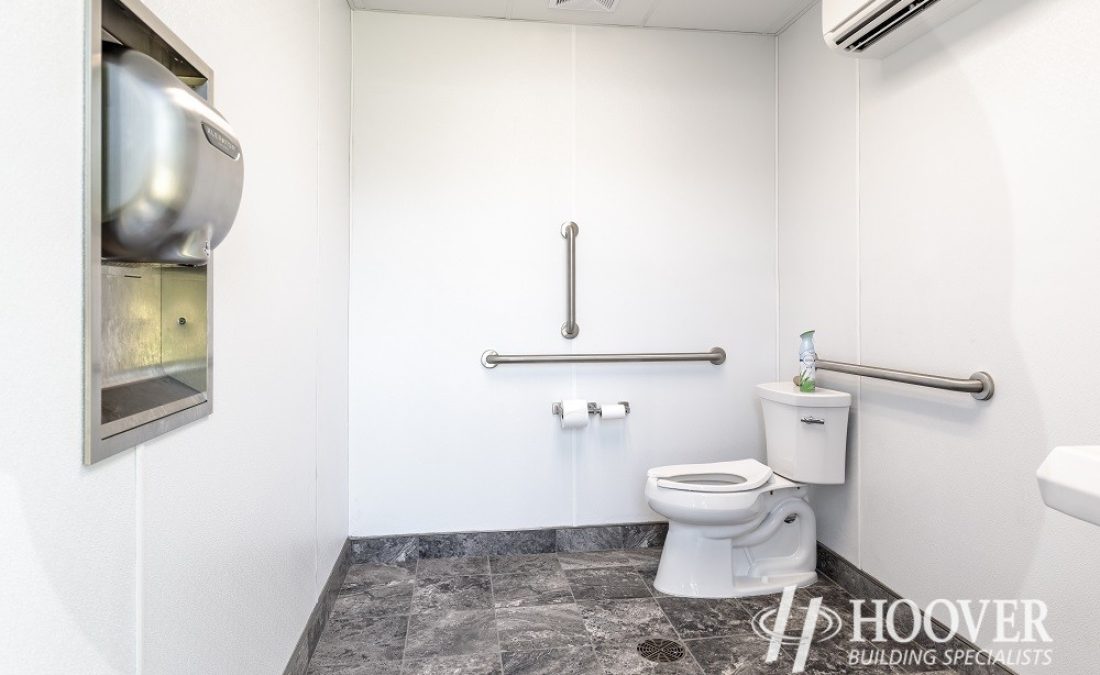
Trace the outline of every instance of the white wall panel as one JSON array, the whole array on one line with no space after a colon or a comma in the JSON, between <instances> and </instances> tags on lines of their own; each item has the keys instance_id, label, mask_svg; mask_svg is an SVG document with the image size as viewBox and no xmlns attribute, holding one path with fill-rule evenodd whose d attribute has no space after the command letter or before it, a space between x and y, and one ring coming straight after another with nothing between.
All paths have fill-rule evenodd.
<instances>
[{"instance_id":1,"label":"white wall panel","mask_svg":"<svg viewBox=\"0 0 1100 675\"><path fill-rule=\"evenodd\" d=\"M316 433L317 471L316 517L317 521L317 581L320 588L327 581L331 566L348 535L348 414L349 348L348 343L350 251L351 52L351 16L342 0L320 0L319 5L319 32L317 146L318 178L317 223L318 244L317 273L317 365L318 373Z\"/></svg>"},{"instance_id":2,"label":"white wall panel","mask_svg":"<svg viewBox=\"0 0 1100 675\"><path fill-rule=\"evenodd\" d=\"M779 372L784 380L798 373L799 334L814 329L819 358L859 363L859 296L858 91L857 60L838 57L826 47L821 37L820 11L808 12L778 38L779 294ZM845 485L813 487L810 500L820 512L817 539L850 560L858 561L860 455L858 378L820 370L819 385L852 393Z\"/></svg>"},{"instance_id":3,"label":"white wall panel","mask_svg":"<svg viewBox=\"0 0 1100 675\"><path fill-rule=\"evenodd\" d=\"M8 34L0 44L0 58L8 85L20 93L0 106L0 125L9 131L0 135L0 222L9 255L0 271L0 462L0 673L133 673L135 646L134 455L118 456L93 467L82 467L83 405L83 278L84 12L72 3L64 4L0 2L0 23Z\"/></svg>"},{"instance_id":4,"label":"white wall panel","mask_svg":"<svg viewBox=\"0 0 1100 675\"><path fill-rule=\"evenodd\" d=\"M485 370L478 361L483 350L553 352L568 348L558 330L563 317L563 243L558 226L569 214L571 29L565 26L376 14L355 14L355 44L351 343L351 516L353 533L370 534L553 525L569 519L569 436L556 429L549 403L569 394L569 368L513 369Z\"/></svg>"},{"instance_id":5,"label":"white wall panel","mask_svg":"<svg viewBox=\"0 0 1100 675\"><path fill-rule=\"evenodd\" d=\"M1048 602L1058 673L1093 669L1097 655L1095 636L1082 609L1100 604L1100 590L1077 582L1100 561L1100 531L1044 508L1033 473L1053 445L1097 442L1100 430L1095 414L1100 394L1080 381L1100 323L1094 304L1100 273L1092 261L1100 247L1097 151L1100 95L1085 84L1100 63L1096 50L1078 49L1100 26L1100 9L1092 2L1068 0L1054 3L986 2L883 62L861 63L862 211L861 263L863 356L867 361L963 376L980 368L993 373L999 388L987 405L966 397L920 394L881 384L863 389L863 561L868 570L925 603L934 597L1034 597ZM1035 665L1020 672L1049 672Z\"/></svg>"},{"instance_id":6,"label":"white wall panel","mask_svg":"<svg viewBox=\"0 0 1100 675\"><path fill-rule=\"evenodd\" d=\"M718 367L709 364L577 366L575 392L582 398L631 401L633 411L627 423L595 423L577 438L576 520L581 524L653 519L642 493L646 469L654 466L763 456L763 440L754 385L774 379L775 273L774 159L774 39L685 32L577 28L575 216L584 233L578 241L581 335L574 341L577 352L704 351L719 345L727 350L727 363Z\"/></svg>"},{"instance_id":7,"label":"white wall panel","mask_svg":"<svg viewBox=\"0 0 1100 675\"><path fill-rule=\"evenodd\" d=\"M865 379L861 387L859 453L861 479L845 488L857 494L862 526L857 544L863 569L922 605L936 598L1033 598L1047 602L1054 662L1051 666L1017 665L1019 673L1077 673L1094 669L1098 651L1090 619L1100 597L1094 585L1082 583L1100 560L1100 530L1043 507L1033 472L1053 445L1095 443L1100 433L1095 413L1100 397L1088 384L1089 358L1100 323L1094 308L1100 277L1093 259L1100 248L1096 119L1100 112L1100 95L1086 84L1100 64L1096 50L1083 48L1100 27L1100 9L1085 0L985 2L882 61L859 61L859 94L840 86L817 106L785 108L783 91L810 96L816 84L781 80L781 146L799 154L789 170L830 162L837 173L859 172L859 356L867 363L959 376L984 368L996 377L997 395L985 404L966 396ZM859 97L859 163L798 132L851 109ZM812 25L796 26L780 38L780 60L823 49ZM804 281L798 268L781 264L782 316L811 315L785 293ZM833 319L851 316L849 292L818 295ZM852 249L830 252L820 269L850 277ZM850 499L818 506L820 522L848 518ZM822 243L837 236L836 224L824 218L805 233ZM811 207L808 191L788 194L781 178L781 202ZM995 644L990 621L979 640L985 648L1032 646ZM823 56L801 59L804 68L818 68ZM789 225L781 206L781 228Z\"/></svg>"},{"instance_id":8,"label":"white wall panel","mask_svg":"<svg viewBox=\"0 0 1100 675\"><path fill-rule=\"evenodd\" d=\"M344 489L341 402L347 395L339 370L346 369L341 314L347 266L338 254L347 231L347 108L350 12L336 0L300 3L153 3L153 9L216 69L216 104L238 131L245 149L246 175L243 202L233 231L217 252L214 288L215 415L146 445L140 454L143 488L143 664L148 673L224 672L273 673L284 667L346 534L339 491ZM212 25L211 12L223 18Z\"/></svg>"},{"instance_id":9,"label":"white wall panel","mask_svg":"<svg viewBox=\"0 0 1100 675\"><path fill-rule=\"evenodd\" d=\"M17 2L0 5L0 24L12 32L0 48L22 103L0 106L0 119L10 131L1 138L4 237L19 253L0 269L4 321L0 323L1 371L5 389L0 424L0 671L7 673L272 673L283 669L346 534L346 260L333 252L347 249L350 12L343 0L179 3L157 0L148 5L216 70L216 103L239 132L245 151L245 195L234 230L215 255L215 414L92 467L81 466L82 417L84 14L79 8Z\"/></svg>"},{"instance_id":10,"label":"white wall panel","mask_svg":"<svg viewBox=\"0 0 1100 675\"><path fill-rule=\"evenodd\" d=\"M474 530L653 519L642 498L645 468L663 463L759 456L762 448L752 384L774 377L774 43L768 38L370 14L355 15L355 90L352 265L351 528L354 534ZM730 350L727 365L480 367L479 354L489 347L504 353L583 351L705 351L719 344ZM574 396L596 400L629 400L636 409L627 422L565 434L549 411L551 402ZM558 333L564 317L564 245L558 226L569 218L578 220L579 339L569 342Z\"/></svg>"}]
</instances>

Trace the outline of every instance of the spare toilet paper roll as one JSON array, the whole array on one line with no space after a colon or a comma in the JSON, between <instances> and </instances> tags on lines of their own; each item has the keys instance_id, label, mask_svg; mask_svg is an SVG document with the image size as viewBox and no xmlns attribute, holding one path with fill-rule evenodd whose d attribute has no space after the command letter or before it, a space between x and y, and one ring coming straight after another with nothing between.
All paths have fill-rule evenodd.
<instances>
[{"instance_id":1,"label":"spare toilet paper roll","mask_svg":"<svg viewBox=\"0 0 1100 675\"><path fill-rule=\"evenodd\" d=\"M567 400L563 400L561 404L561 425L563 429L581 428L587 426L589 421L588 408L588 404L587 400L572 399Z\"/></svg>"},{"instance_id":2,"label":"spare toilet paper roll","mask_svg":"<svg viewBox=\"0 0 1100 675\"><path fill-rule=\"evenodd\" d=\"M606 420L611 419L624 419L627 413L624 405L619 403L602 403L601 406L602 414L602 418Z\"/></svg>"}]
</instances>

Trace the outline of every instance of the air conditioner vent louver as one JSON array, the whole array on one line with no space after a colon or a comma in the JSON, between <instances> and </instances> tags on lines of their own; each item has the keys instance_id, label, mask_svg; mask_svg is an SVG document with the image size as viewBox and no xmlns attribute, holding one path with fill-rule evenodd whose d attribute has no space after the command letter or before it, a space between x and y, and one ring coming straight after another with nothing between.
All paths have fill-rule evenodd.
<instances>
[{"instance_id":1,"label":"air conditioner vent louver","mask_svg":"<svg viewBox=\"0 0 1100 675\"><path fill-rule=\"evenodd\" d=\"M833 0L833 13L823 17L826 41L832 48L854 56L884 56L954 16L979 1L977 0L871 0L862 3L858 0ZM845 16L844 10L852 12Z\"/></svg>"},{"instance_id":2,"label":"air conditioner vent louver","mask_svg":"<svg viewBox=\"0 0 1100 675\"><path fill-rule=\"evenodd\" d=\"M614 12L620 0L550 0L549 5L551 9L571 10L605 12Z\"/></svg>"},{"instance_id":3,"label":"air conditioner vent louver","mask_svg":"<svg viewBox=\"0 0 1100 675\"><path fill-rule=\"evenodd\" d=\"M869 18L862 24L842 37L838 45L842 45L847 51L862 52L939 1L940 0L897 0L892 6L884 8ZM851 39L850 44L843 44Z\"/></svg>"}]
</instances>

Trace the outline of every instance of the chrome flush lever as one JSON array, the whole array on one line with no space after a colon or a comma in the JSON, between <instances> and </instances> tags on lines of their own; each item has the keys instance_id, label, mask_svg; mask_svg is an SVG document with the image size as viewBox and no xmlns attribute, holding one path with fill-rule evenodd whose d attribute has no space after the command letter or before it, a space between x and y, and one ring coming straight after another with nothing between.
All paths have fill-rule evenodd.
<instances>
[{"instance_id":1,"label":"chrome flush lever","mask_svg":"<svg viewBox=\"0 0 1100 675\"><path fill-rule=\"evenodd\" d=\"M822 425L826 424L824 419L808 416L801 418L801 422L808 424L817 424Z\"/></svg>"}]
</instances>

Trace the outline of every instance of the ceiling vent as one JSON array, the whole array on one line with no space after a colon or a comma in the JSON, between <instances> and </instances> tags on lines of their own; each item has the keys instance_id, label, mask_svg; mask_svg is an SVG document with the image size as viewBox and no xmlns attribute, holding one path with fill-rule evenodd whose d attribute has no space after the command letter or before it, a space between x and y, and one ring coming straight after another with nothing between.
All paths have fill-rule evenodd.
<instances>
[{"instance_id":1,"label":"ceiling vent","mask_svg":"<svg viewBox=\"0 0 1100 675\"><path fill-rule=\"evenodd\" d=\"M615 11L619 3L619 0L549 0L549 7L552 9L589 11L609 13Z\"/></svg>"},{"instance_id":2,"label":"ceiling vent","mask_svg":"<svg viewBox=\"0 0 1100 675\"><path fill-rule=\"evenodd\" d=\"M822 14L824 35L827 44L835 50L854 56L884 57L975 4L979 0L824 0Z\"/></svg>"}]
</instances>

